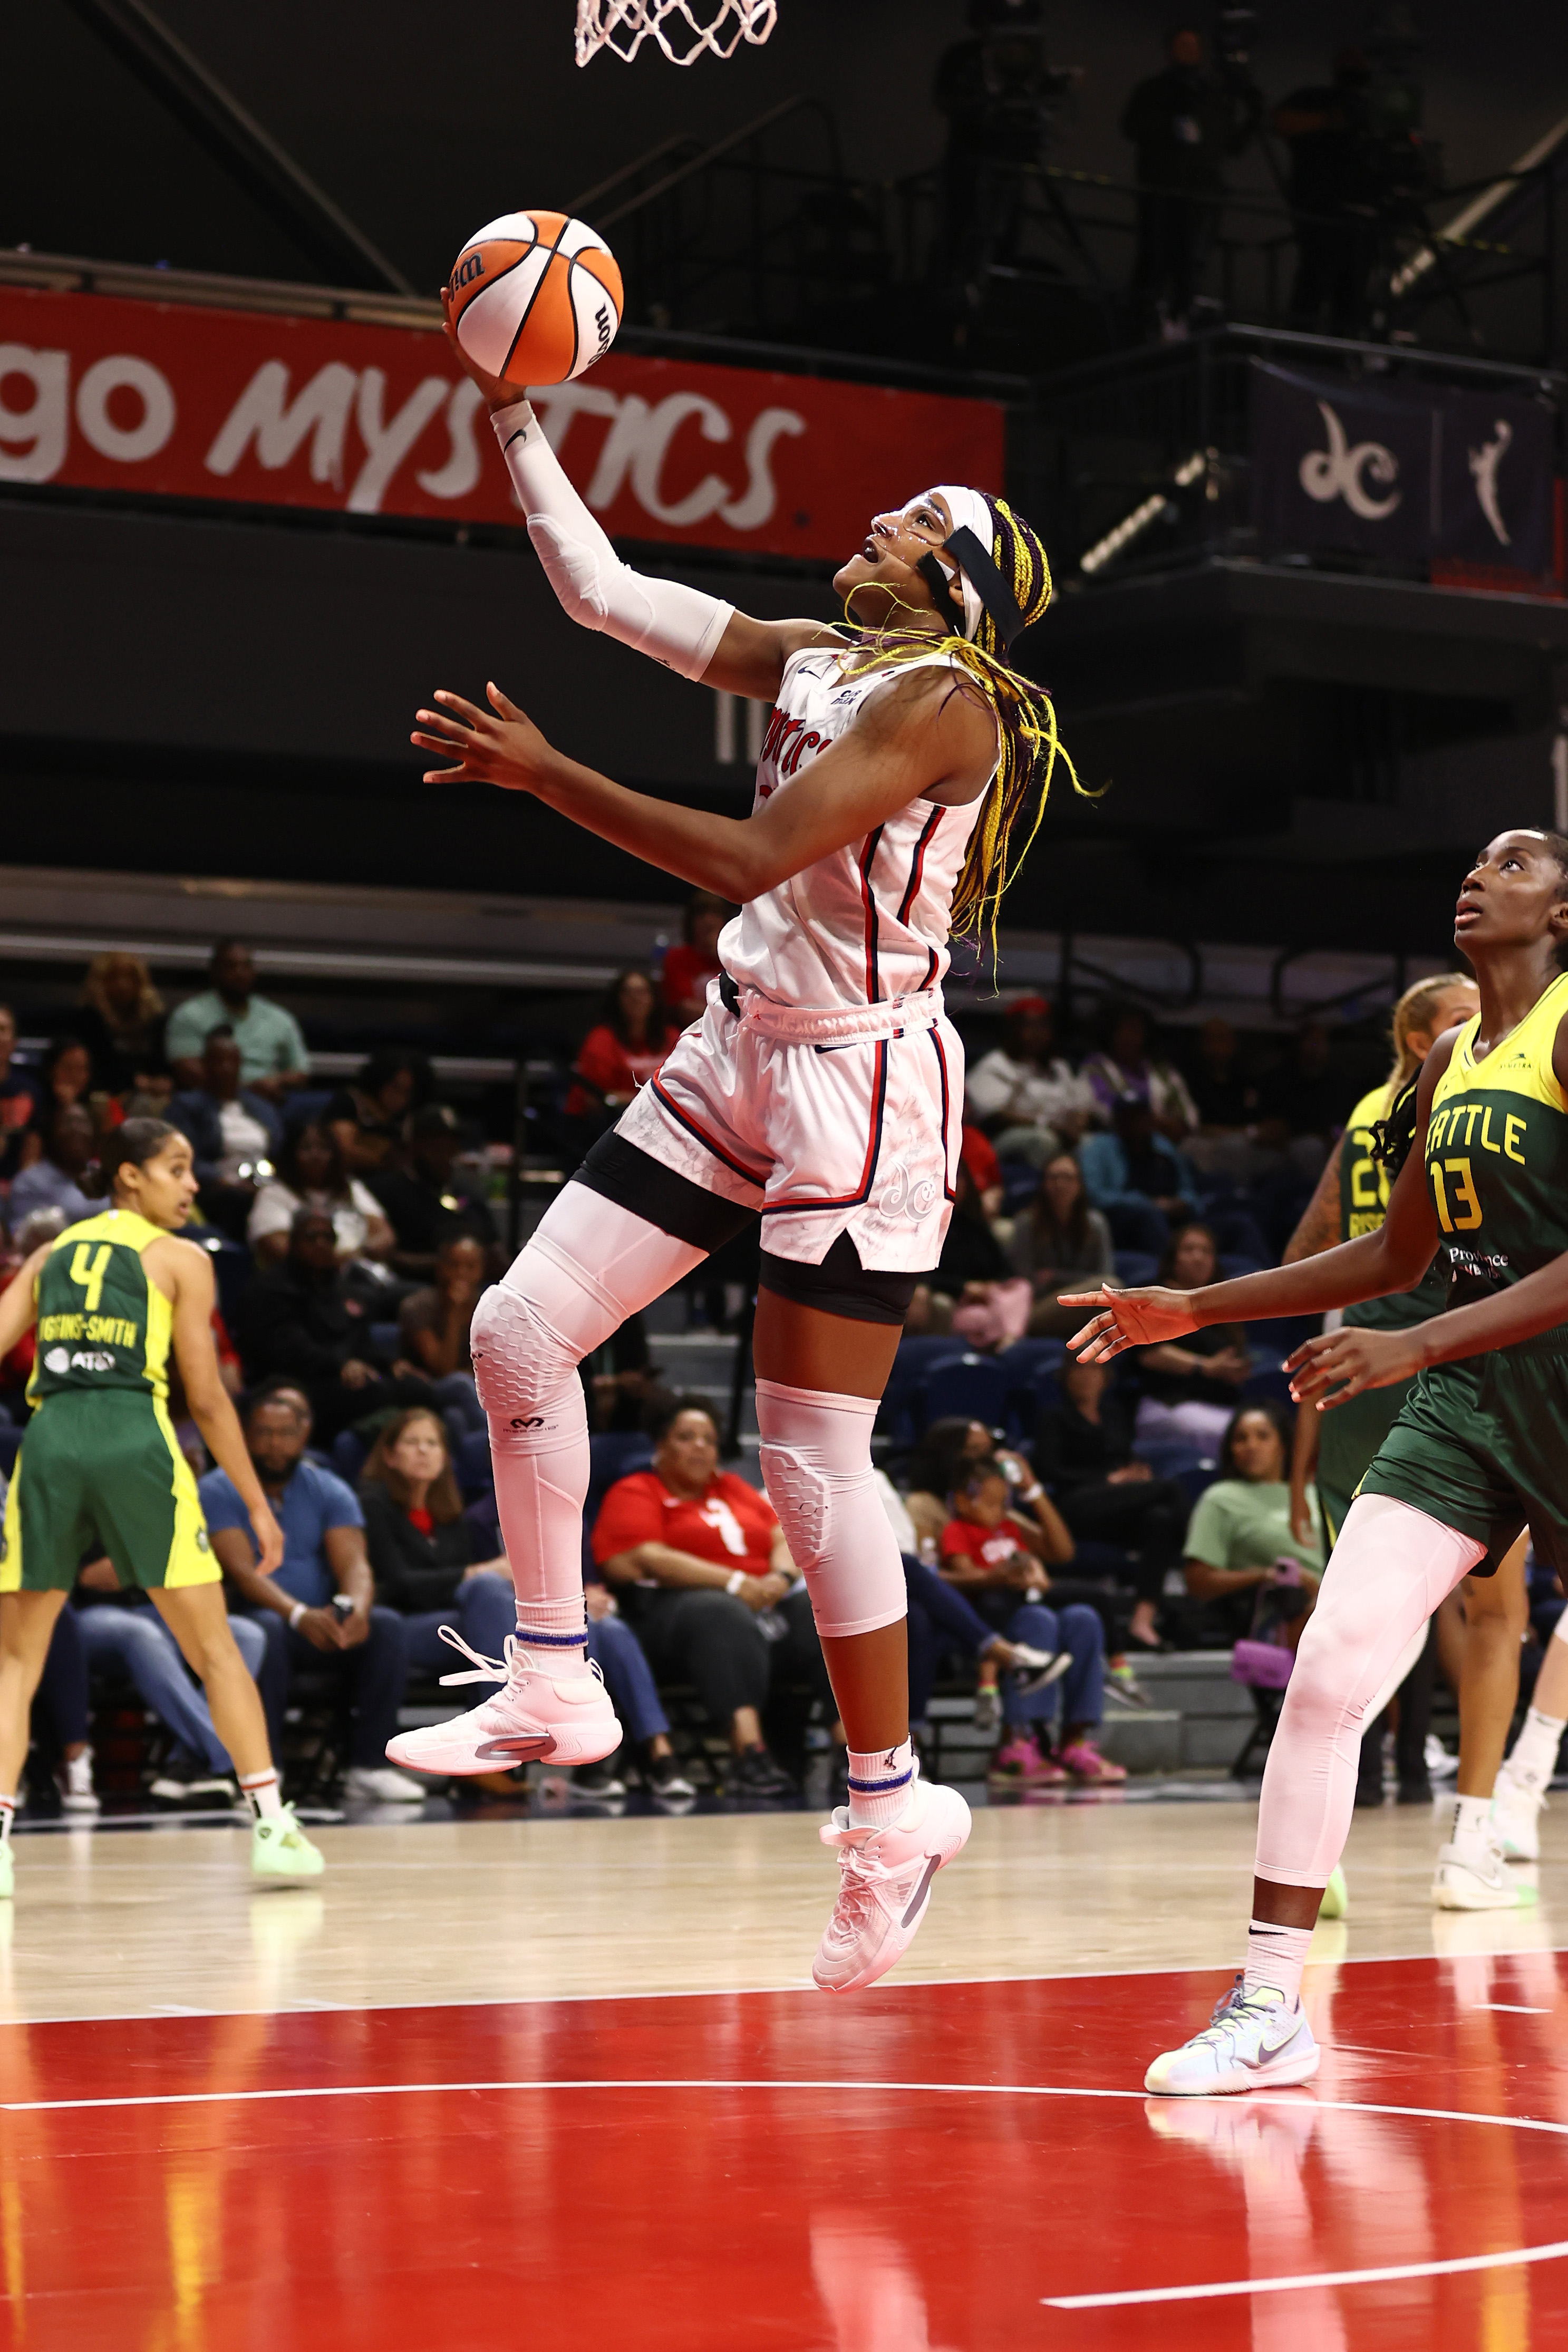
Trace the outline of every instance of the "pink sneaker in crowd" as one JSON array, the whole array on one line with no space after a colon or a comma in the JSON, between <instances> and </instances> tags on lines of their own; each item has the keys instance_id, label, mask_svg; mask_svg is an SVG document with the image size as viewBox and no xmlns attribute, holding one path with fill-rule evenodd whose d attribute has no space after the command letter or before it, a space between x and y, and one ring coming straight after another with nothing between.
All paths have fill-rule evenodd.
<instances>
[{"instance_id":1,"label":"pink sneaker in crowd","mask_svg":"<svg viewBox=\"0 0 1568 2352\"><path fill-rule=\"evenodd\" d=\"M1071 1778L1084 1783L1108 1784L1123 1782L1127 1777L1125 1769L1103 1757L1090 1740L1084 1738L1073 1742L1060 1751L1059 1761Z\"/></svg>"},{"instance_id":2,"label":"pink sneaker in crowd","mask_svg":"<svg viewBox=\"0 0 1568 2352\"><path fill-rule=\"evenodd\" d=\"M997 1750L987 1771L988 1785L999 1790L1013 1788L1032 1788L1064 1784L1069 1777L1058 1762L1043 1755L1033 1738L1017 1734Z\"/></svg>"}]
</instances>

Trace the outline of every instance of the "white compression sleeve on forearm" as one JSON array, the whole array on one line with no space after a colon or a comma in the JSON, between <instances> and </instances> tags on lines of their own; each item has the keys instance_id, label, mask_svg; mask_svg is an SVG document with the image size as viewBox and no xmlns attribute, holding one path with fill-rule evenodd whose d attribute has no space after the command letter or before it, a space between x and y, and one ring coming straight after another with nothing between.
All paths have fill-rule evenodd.
<instances>
[{"instance_id":1,"label":"white compression sleeve on forearm","mask_svg":"<svg viewBox=\"0 0 1568 2352\"><path fill-rule=\"evenodd\" d=\"M703 677L735 608L682 583L642 575L625 565L561 466L529 402L524 401L491 414L491 422L525 516L529 535L564 612L578 623L644 652L692 681Z\"/></svg>"}]
</instances>

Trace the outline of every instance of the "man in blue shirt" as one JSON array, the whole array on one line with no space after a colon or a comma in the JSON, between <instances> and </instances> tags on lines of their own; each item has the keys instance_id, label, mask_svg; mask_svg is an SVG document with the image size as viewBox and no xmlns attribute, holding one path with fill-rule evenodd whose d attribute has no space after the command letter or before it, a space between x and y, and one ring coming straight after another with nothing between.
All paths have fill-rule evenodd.
<instances>
[{"instance_id":1,"label":"man in blue shirt","mask_svg":"<svg viewBox=\"0 0 1568 2352\"><path fill-rule=\"evenodd\" d=\"M267 1635L267 1652L258 1679L276 1756L282 1753L283 1720L292 1674L304 1667L331 1671L341 1683L353 1719L345 1790L355 1799L383 1802L423 1802L425 1786L384 1763L385 1744L394 1736L407 1672L407 1631L397 1612L375 1606L361 1507L352 1489L331 1471L304 1458L311 1425L297 1390L280 1383L259 1391L244 1416L247 1445L284 1538L284 1561L271 1579L257 1572L247 1514L227 1474L215 1469L198 1486L215 1555Z\"/></svg>"},{"instance_id":2,"label":"man in blue shirt","mask_svg":"<svg viewBox=\"0 0 1568 2352\"><path fill-rule=\"evenodd\" d=\"M1201 1213L1192 1170L1176 1147L1156 1129L1153 1113L1146 1097L1125 1092L1114 1106L1114 1132L1086 1135L1078 1156L1089 1203L1108 1217L1117 1246L1162 1256L1172 1231Z\"/></svg>"}]
</instances>

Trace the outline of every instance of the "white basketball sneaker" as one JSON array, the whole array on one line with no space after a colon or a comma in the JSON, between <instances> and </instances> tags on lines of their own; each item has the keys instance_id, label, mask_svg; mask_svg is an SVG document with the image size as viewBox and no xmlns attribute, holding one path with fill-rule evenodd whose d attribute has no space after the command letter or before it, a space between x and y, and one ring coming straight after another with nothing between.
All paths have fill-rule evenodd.
<instances>
[{"instance_id":1,"label":"white basketball sneaker","mask_svg":"<svg viewBox=\"0 0 1568 2352\"><path fill-rule=\"evenodd\" d=\"M1433 1906L1447 1910L1479 1911L1532 1906L1538 1900L1538 1889L1507 1871L1500 1850L1489 1840L1482 1843L1444 1844L1439 1851L1431 1893Z\"/></svg>"},{"instance_id":2,"label":"white basketball sneaker","mask_svg":"<svg viewBox=\"0 0 1568 2352\"><path fill-rule=\"evenodd\" d=\"M1511 1778L1506 1762L1500 1769L1495 1784L1489 1825L1506 1860L1537 1863L1540 1857L1539 1819L1547 1803L1544 1792L1528 1788Z\"/></svg>"},{"instance_id":3,"label":"white basketball sneaker","mask_svg":"<svg viewBox=\"0 0 1568 2352\"><path fill-rule=\"evenodd\" d=\"M545 1759L563 1766L595 1762L615 1752L623 1732L595 1664L568 1675L552 1672L550 1659L524 1647L516 1636L506 1637L503 1661L491 1660L472 1649L452 1627L441 1626L439 1637L471 1661L473 1669L442 1676L443 1685L494 1681L504 1687L479 1705L450 1720L398 1734L387 1744L386 1756L395 1766L435 1775L477 1775Z\"/></svg>"},{"instance_id":4,"label":"white basketball sneaker","mask_svg":"<svg viewBox=\"0 0 1568 2352\"><path fill-rule=\"evenodd\" d=\"M896 1822L879 1828L850 1828L847 1808L838 1808L819 1832L824 1843L838 1849L841 1887L814 1963L813 1978L819 1990L841 1993L865 1989L891 1969L911 1942L928 1908L933 1874L962 1852L973 1826L969 1806L955 1790L921 1781L917 1776L903 1811Z\"/></svg>"},{"instance_id":5,"label":"white basketball sneaker","mask_svg":"<svg viewBox=\"0 0 1568 2352\"><path fill-rule=\"evenodd\" d=\"M1168 2096L1244 2093L1262 2088L1304 2084L1318 2073L1321 2054L1301 2004L1289 2003L1278 1988L1264 1986L1247 1995L1240 1974L1213 2011L1210 2025L1178 2048L1156 2058L1146 2073L1144 2088Z\"/></svg>"}]
</instances>

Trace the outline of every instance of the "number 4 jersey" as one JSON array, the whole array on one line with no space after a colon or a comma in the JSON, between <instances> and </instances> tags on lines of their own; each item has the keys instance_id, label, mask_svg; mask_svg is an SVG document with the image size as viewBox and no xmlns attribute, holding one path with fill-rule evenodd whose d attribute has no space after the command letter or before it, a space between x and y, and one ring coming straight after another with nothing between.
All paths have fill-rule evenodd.
<instances>
[{"instance_id":1,"label":"number 4 jersey","mask_svg":"<svg viewBox=\"0 0 1568 2352\"><path fill-rule=\"evenodd\" d=\"M145 1273L142 1254L153 1241L167 1238L163 1229L129 1212L112 1210L68 1227L57 1240L37 1279L37 1358L27 1394L34 1404L60 1392L130 1390L163 1399L168 1391L166 1369L172 1329L172 1303Z\"/></svg>"}]
</instances>

